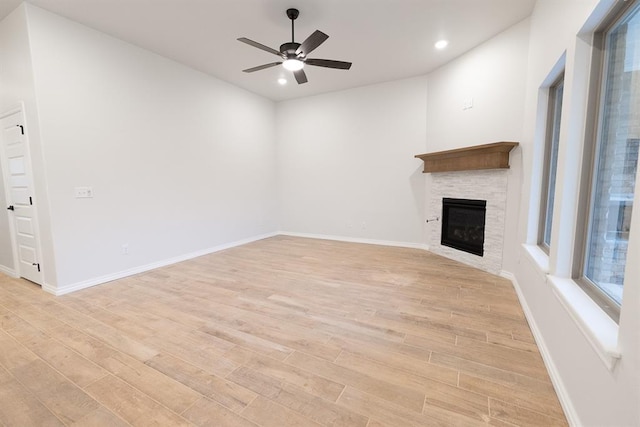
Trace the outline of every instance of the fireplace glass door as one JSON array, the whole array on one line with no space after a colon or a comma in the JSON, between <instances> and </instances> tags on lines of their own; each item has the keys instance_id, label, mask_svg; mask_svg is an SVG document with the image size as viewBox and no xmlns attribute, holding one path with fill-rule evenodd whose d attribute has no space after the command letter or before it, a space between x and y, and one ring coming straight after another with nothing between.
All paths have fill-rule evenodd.
<instances>
[{"instance_id":1,"label":"fireplace glass door","mask_svg":"<svg viewBox=\"0 0 640 427\"><path fill-rule=\"evenodd\" d=\"M443 208L441 240L442 245L450 247L480 256L484 255L484 237L486 210L486 200L480 200L456 199L450 198L443 198Z\"/></svg>"}]
</instances>

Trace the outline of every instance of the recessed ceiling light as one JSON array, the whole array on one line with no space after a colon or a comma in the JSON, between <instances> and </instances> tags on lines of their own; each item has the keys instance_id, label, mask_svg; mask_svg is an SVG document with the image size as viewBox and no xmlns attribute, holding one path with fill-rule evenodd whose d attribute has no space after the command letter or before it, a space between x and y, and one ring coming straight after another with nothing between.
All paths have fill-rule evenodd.
<instances>
[{"instance_id":1,"label":"recessed ceiling light","mask_svg":"<svg viewBox=\"0 0 640 427\"><path fill-rule=\"evenodd\" d=\"M280 85L285 85L287 82L288 81L284 78L280 78L277 80Z\"/></svg>"},{"instance_id":2,"label":"recessed ceiling light","mask_svg":"<svg viewBox=\"0 0 640 427\"><path fill-rule=\"evenodd\" d=\"M448 41L443 39L444 40L440 40L435 43L435 48L439 50L441 50L447 47L448 43Z\"/></svg>"}]
</instances>

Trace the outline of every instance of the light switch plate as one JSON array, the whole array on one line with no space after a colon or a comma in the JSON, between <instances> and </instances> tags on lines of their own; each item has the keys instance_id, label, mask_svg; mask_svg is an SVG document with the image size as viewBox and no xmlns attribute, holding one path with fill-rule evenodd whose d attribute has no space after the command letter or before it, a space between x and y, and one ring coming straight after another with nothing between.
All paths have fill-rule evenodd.
<instances>
[{"instance_id":1,"label":"light switch plate","mask_svg":"<svg viewBox=\"0 0 640 427\"><path fill-rule=\"evenodd\" d=\"M75 190L75 198L93 198L93 192L92 187L75 187L74 192Z\"/></svg>"}]
</instances>

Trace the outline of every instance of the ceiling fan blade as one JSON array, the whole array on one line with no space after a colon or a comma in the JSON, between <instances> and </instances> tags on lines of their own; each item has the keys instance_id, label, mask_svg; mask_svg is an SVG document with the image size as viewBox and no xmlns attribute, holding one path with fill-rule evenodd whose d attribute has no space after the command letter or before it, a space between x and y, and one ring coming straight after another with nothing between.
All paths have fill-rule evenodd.
<instances>
[{"instance_id":1,"label":"ceiling fan blade","mask_svg":"<svg viewBox=\"0 0 640 427\"><path fill-rule=\"evenodd\" d=\"M318 59L312 59L310 58L305 60L305 64L316 66L339 69L349 70L352 64L351 62L338 61L334 60Z\"/></svg>"},{"instance_id":2,"label":"ceiling fan blade","mask_svg":"<svg viewBox=\"0 0 640 427\"><path fill-rule=\"evenodd\" d=\"M303 69L299 69L301 70L294 71L294 76L298 84L302 84L308 82L307 77Z\"/></svg>"},{"instance_id":3,"label":"ceiling fan blade","mask_svg":"<svg viewBox=\"0 0 640 427\"><path fill-rule=\"evenodd\" d=\"M243 37L236 39L239 41L262 50L272 53L279 56L283 55L278 51L262 44L249 39L244 37Z\"/></svg>"},{"instance_id":4,"label":"ceiling fan blade","mask_svg":"<svg viewBox=\"0 0 640 427\"><path fill-rule=\"evenodd\" d=\"M282 64L282 62L273 62L275 63L271 63L258 66L243 70L243 72L249 73L269 68Z\"/></svg>"},{"instance_id":5,"label":"ceiling fan blade","mask_svg":"<svg viewBox=\"0 0 640 427\"><path fill-rule=\"evenodd\" d=\"M317 30L309 36L297 49L295 53L298 55L302 53L306 56L320 45L330 37L322 32Z\"/></svg>"}]
</instances>

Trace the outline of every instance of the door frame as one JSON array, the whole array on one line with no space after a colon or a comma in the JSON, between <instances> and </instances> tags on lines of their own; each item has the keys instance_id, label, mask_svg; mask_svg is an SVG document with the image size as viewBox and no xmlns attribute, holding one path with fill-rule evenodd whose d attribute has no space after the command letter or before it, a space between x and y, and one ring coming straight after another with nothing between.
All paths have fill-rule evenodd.
<instances>
[{"instance_id":1,"label":"door frame","mask_svg":"<svg viewBox=\"0 0 640 427\"><path fill-rule=\"evenodd\" d=\"M27 166L26 174L31 186L31 190L36 201L39 199L35 196L35 182L33 178L33 170L29 136L29 128L26 117L24 103L20 102L11 108L0 113L0 121L14 114L19 114L24 127L24 147ZM13 264L14 277L18 278L22 277L20 273L19 255L17 241L15 219L8 214L9 230L13 254ZM10 205L10 184L8 180L9 175L8 168L8 162L2 135L0 132L0 160L2 167L2 171L5 194L5 208ZM33 217L36 236L35 248L40 266L41 272L39 285L44 287L44 267L42 261L41 235L39 223L37 204L33 211Z\"/></svg>"}]
</instances>

